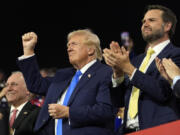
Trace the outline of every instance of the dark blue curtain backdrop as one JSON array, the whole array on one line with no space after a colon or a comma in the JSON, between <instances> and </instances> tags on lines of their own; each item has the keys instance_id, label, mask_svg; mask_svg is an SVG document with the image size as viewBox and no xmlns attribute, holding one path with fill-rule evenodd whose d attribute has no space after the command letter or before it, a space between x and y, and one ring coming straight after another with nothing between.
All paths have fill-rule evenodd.
<instances>
[{"instance_id":1,"label":"dark blue curtain backdrop","mask_svg":"<svg viewBox=\"0 0 180 135\"><path fill-rule=\"evenodd\" d=\"M8 73L14 70L17 70L16 63L16 58L22 54L22 49L21 38L22 34L26 32L33 31L37 33L39 38L38 43L36 49L36 53L40 67L56 67L61 68L65 67L70 66L67 56L66 49L66 36L70 31L85 28L90 28L94 32L100 37L101 41L102 48L108 47L110 42L113 40L120 41L120 32L125 31L129 31L135 43L135 51L139 53L143 52L145 47L145 43L142 38L140 29L141 27L141 20L143 16L144 8L149 4L160 4L168 7L172 9L176 14L179 20L180 11L179 4L175 3L175 1L153 0L150 1L146 0L142 1L124 0L106 2L100 1L85 0L84 2L68 0L64 1L62 0L58 2L48 1L35 1L26 1L22 2L16 1L7 1L0 4L0 68L4 69ZM180 31L180 25L178 21L175 35L173 41L177 46L180 45L180 37L179 39Z\"/></svg>"}]
</instances>

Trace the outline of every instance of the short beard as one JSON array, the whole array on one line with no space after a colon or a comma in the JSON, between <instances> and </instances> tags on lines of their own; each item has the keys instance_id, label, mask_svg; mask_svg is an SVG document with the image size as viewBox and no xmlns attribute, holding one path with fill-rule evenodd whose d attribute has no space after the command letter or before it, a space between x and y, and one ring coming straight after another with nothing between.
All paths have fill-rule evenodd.
<instances>
[{"instance_id":1,"label":"short beard","mask_svg":"<svg viewBox=\"0 0 180 135\"><path fill-rule=\"evenodd\" d=\"M157 30L153 33L150 35L144 36L142 32L142 34L144 41L146 41L148 43L153 43L153 42L158 40L159 39L164 36L164 25L162 25L161 29Z\"/></svg>"}]
</instances>

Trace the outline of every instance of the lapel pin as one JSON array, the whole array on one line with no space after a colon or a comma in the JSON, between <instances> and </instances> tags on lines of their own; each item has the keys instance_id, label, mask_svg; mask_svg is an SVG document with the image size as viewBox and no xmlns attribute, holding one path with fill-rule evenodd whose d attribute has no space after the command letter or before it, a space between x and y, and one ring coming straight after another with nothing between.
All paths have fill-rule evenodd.
<instances>
[{"instance_id":1,"label":"lapel pin","mask_svg":"<svg viewBox=\"0 0 180 135\"><path fill-rule=\"evenodd\" d=\"M29 112L24 112L25 115L29 114L27 113Z\"/></svg>"},{"instance_id":2,"label":"lapel pin","mask_svg":"<svg viewBox=\"0 0 180 135\"><path fill-rule=\"evenodd\" d=\"M91 74L88 74L88 78L91 78Z\"/></svg>"}]
</instances>

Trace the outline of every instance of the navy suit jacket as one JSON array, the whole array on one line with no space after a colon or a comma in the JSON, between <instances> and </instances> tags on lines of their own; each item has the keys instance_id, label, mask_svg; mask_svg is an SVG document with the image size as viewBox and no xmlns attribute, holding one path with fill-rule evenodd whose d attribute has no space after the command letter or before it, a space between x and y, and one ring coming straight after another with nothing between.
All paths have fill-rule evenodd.
<instances>
[{"instance_id":1,"label":"navy suit jacket","mask_svg":"<svg viewBox=\"0 0 180 135\"><path fill-rule=\"evenodd\" d=\"M82 76L71 96L69 100L68 105L70 108L70 112L69 110L70 115L69 119L63 119L63 135L84 135L88 134L99 135L108 135L109 131L106 127L109 122L113 119L113 110L111 101L110 97L110 93L109 89L111 84L111 78L112 72L111 68L98 61L90 67ZM48 104L57 103L58 100L69 85L70 82L76 71L76 70L72 68L68 68L59 70L53 78L42 78L39 72L38 65L35 56L24 60L18 61L18 65L23 73L28 88L31 92L46 96L45 101L43 105L36 123L35 130L40 130L40 134L53 135L55 127L54 126L54 120L49 116L48 109Z\"/></svg>"},{"instance_id":2,"label":"navy suit jacket","mask_svg":"<svg viewBox=\"0 0 180 135\"><path fill-rule=\"evenodd\" d=\"M149 67L146 72L147 73L143 73L138 70L135 73L131 81L130 81L128 77L126 77L123 83L113 91L110 91L115 93L112 94L114 98L114 104L120 103L119 102L118 93L120 97L121 95L122 97L122 93L125 94L125 111L124 124L121 129L122 132L125 127L127 119L127 114L129 102L130 97L132 89L132 85L140 89L140 94L138 104L138 114L140 130L141 129L149 128L155 126L172 121L176 120L180 118L180 100L176 98L171 88L169 83L162 77L157 69L156 65L154 60ZM180 49L175 47L170 43L163 49L157 57L161 59L164 58L171 58L179 67L180 65ZM145 56L145 54L141 54L134 59L132 60L132 64L138 69L140 66Z\"/></svg>"}]
</instances>

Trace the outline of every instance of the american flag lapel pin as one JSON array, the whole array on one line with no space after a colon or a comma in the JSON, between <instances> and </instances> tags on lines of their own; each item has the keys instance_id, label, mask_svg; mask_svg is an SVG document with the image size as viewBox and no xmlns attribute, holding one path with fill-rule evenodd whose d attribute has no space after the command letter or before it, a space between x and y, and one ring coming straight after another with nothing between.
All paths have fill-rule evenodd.
<instances>
[{"instance_id":1,"label":"american flag lapel pin","mask_svg":"<svg viewBox=\"0 0 180 135\"><path fill-rule=\"evenodd\" d=\"M91 74L88 74L88 78L91 78Z\"/></svg>"},{"instance_id":2,"label":"american flag lapel pin","mask_svg":"<svg viewBox=\"0 0 180 135\"><path fill-rule=\"evenodd\" d=\"M29 112L24 112L24 115L27 115L28 113Z\"/></svg>"}]
</instances>

